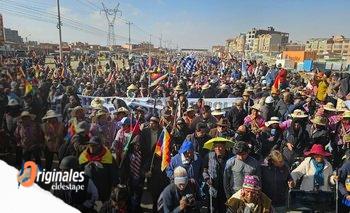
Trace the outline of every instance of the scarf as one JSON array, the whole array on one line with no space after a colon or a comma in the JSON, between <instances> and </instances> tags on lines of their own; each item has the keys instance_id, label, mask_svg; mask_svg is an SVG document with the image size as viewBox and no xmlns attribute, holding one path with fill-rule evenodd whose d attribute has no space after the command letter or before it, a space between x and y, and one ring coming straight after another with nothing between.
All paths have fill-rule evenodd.
<instances>
[{"instance_id":1,"label":"scarf","mask_svg":"<svg viewBox=\"0 0 350 213\"><path fill-rule=\"evenodd\" d=\"M314 185L317 187L323 186L324 184L324 178L323 171L325 164L324 162L320 163L315 161L317 160L313 159L312 158L312 162L316 170L314 176Z\"/></svg>"},{"instance_id":2,"label":"scarf","mask_svg":"<svg viewBox=\"0 0 350 213\"><path fill-rule=\"evenodd\" d=\"M86 158L87 158L89 162L94 161L100 162L105 154L107 150L104 146L101 151L98 155L92 155L88 149L86 153Z\"/></svg>"}]
</instances>

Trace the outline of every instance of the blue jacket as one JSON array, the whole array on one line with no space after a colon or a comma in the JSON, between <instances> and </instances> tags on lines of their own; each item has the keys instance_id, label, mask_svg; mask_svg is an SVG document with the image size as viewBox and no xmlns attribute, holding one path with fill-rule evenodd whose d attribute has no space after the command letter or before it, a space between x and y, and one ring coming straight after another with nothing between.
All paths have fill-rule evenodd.
<instances>
[{"instance_id":1,"label":"blue jacket","mask_svg":"<svg viewBox=\"0 0 350 213\"><path fill-rule=\"evenodd\" d=\"M181 154L176 154L171 160L169 167L168 167L166 172L169 179L173 180L173 174L176 167L180 166L185 168L187 172L188 176L188 178L192 178L198 182L196 183L200 183L202 174L202 161L198 155L196 153L195 156L195 160L192 161L189 165L185 165L182 163Z\"/></svg>"}]
</instances>

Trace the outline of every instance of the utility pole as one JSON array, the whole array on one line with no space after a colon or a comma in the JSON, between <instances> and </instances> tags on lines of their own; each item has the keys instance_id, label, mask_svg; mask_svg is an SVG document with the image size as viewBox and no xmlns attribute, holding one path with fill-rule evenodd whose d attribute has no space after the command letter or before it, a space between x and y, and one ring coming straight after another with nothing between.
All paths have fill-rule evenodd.
<instances>
[{"instance_id":1,"label":"utility pole","mask_svg":"<svg viewBox=\"0 0 350 213\"><path fill-rule=\"evenodd\" d=\"M62 38L61 25L62 27L60 12L60 7L59 0L57 0L58 17L58 23L57 27L59 30L59 50L60 60L58 61L63 62L62 46Z\"/></svg>"},{"instance_id":2,"label":"utility pole","mask_svg":"<svg viewBox=\"0 0 350 213\"><path fill-rule=\"evenodd\" d=\"M130 28L131 24L134 24L129 21L128 23L127 21L129 32L129 36L128 41L129 39L128 52L128 56L130 60L131 48L131 41Z\"/></svg>"},{"instance_id":3,"label":"utility pole","mask_svg":"<svg viewBox=\"0 0 350 213\"><path fill-rule=\"evenodd\" d=\"M162 46L162 32L159 40L160 41L160 45L159 45L161 50Z\"/></svg>"},{"instance_id":4,"label":"utility pole","mask_svg":"<svg viewBox=\"0 0 350 213\"><path fill-rule=\"evenodd\" d=\"M102 1L102 3L103 9L99 13L104 12L107 20L108 22L108 27L107 44L109 46L111 46L116 44L115 37L114 26L115 20L118 15L119 19L122 15L122 11L120 10L119 9L119 2L117 5L114 9L107 9L103 3Z\"/></svg>"},{"instance_id":5,"label":"utility pole","mask_svg":"<svg viewBox=\"0 0 350 213\"><path fill-rule=\"evenodd\" d=\"M150 51L151 47L152 34L150 34L149 37L150 38L149 41L149 56L151 51L151 49Z\"/></svg>"}]
</instances>

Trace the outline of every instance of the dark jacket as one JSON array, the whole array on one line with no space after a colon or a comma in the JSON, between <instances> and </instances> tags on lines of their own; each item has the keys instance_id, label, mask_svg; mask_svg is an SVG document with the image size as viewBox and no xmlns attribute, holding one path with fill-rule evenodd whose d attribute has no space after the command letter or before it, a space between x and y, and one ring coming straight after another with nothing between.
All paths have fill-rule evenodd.
<instances>
[{"instance_id":1,"label":"dark jacket","mask_svg":"<svg viewBox=\"0 0 350 213\"><path fill-rule=\"evenodd\" d=\"M229 112L228 110L227 117L229 120L231 127L232 130L237 130L238 127L244 123L244 119L247 115L247 111L243 109L240 112L236 106L235 106L231 108Z\"/></svg>"},{"instance_id":2,"label":"dark jacket","mask_svg":"<svg viewBox=\"0 0 350 213\"><path fill-rule=\"evenodd\" d=\"M183 211L180 211L180 201L184 195L185 196L191 194L195 197L196 201L199 201L200 196L199 195L199 190L197 186L192 184L189 182L183 192L180 192L177 188L177 186L173 183L169 184L163 191L162 193L163 203L163 212L166 213L178 213ZM185 208L186 212L199 212L198 209ZM195 207L197 203L199 202L195 202Z\"/></svg>"},{"instance_id":3,"label":"dark jacket","mask_svg":"<svg viewBox=\"0 0 350 213\"><path fill-rule=\"evenodd\" d=\"M102 166L95 163L89 161L86 155L87 150L84 150L79 157L79 163L82 168L85 169L85 174L90 177L98 190L99 198L100 201L105 201L109 200L111 193L112 187L117 185L117 167L115 161L110 152L106 147L102 148L107 149L106 153L103 155L102 160L97 163L103 164Z\"/></svg>"},{"instance_id":4,"label":"dark jacket","mask_svg":"<svg viewBox=\"0 0 350 213\"><path fill-rule=\"evenodd\" d=\"M266 105L262 106L261 111L261 116L263 117L265 121L269 121L271 117L278 116L278 115L275 111L275 107L274 109L273 105L264 104Z\"/></svg>"},{"instance_id":5,"label":"dark jacket","mask_svg":"<svg viewBox=\"0 0 350 213\"><path fill-rule=\"evenodd\" d=\"M288 188L288 180L292 180L289 172L289 168L285 165L284 166L280 168L275 166L271 163L270 162L262 166L262 190L272 201L272 205L275 207L281 206L285 206L287 198Z\"/></svg>"},{"instance_id":6,"label":"dark jacket","mask_svg":"<svg viewBox=\"0 0 350 213\"><path fill-rule=\"evenodd\" d=\"M338 169L339 179L339 191L342 197L344 198L348 195L350 194L347 190L345 186L345 182L347 178L348 175L350 175L350 161L348 158L343 164L339 170Z\"/></svg>"}]
</instances>

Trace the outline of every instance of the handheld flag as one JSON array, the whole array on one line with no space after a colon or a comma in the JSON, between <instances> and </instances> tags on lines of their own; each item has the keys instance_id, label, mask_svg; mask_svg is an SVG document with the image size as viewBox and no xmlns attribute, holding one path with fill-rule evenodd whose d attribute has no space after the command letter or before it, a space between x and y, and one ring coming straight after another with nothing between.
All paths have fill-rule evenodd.
<instances>
[{"instance_id":1,"label":"handheld flag","mask_svg":"<svg viewBox=\"0 0 350 213\"><path fill-rule=\"evenodd\" d=\"M169 132L164 128L159 137L155 148L155 154L161 157L162 157L161 167L161 171L164 171L169 165L171 160L170 149L170 140L171 138Z\"/></svg>"}]
</instances>

